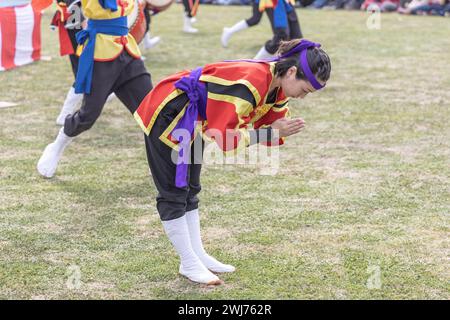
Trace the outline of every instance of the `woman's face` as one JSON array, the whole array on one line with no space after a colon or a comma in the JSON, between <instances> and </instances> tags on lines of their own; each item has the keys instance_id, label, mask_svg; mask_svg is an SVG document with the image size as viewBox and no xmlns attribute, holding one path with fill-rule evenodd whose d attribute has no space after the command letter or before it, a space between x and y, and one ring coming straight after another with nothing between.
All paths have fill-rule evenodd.
<instances>
[{"instance_id":1,"label":"woman's face","mask_svg":"<svg viewBox=\"0 0 450 320\"><path fill-rule=\"evenodd\" d=\"M290 67L287 72L281 79L281 87L284 93L287 97L303 99L308 93L316 91L309 81L305 80L300 80L296 78L297 68L294 66ZM318 80L322 85L326 84Z\"/></svg>"}]
</instances>

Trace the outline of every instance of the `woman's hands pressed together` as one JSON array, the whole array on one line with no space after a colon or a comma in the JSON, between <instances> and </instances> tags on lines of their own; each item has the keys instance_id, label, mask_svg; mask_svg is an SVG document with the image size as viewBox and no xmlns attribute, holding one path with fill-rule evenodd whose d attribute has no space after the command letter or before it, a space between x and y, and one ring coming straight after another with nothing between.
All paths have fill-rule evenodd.
<instances>
[{"instance_id":1,"label":"woman's hands pressed together","mask_svg":"<svg viewBox=\"0 0 450 320\"><path fill-rule=\"evenodd\" d=\"M290 136L299 133L305 126L305 122L303 119L299 118L293 119L282 118L275 121L271 124L271 126L273 130L274 137L280 138Z\"/></svg>"}]
</instances>

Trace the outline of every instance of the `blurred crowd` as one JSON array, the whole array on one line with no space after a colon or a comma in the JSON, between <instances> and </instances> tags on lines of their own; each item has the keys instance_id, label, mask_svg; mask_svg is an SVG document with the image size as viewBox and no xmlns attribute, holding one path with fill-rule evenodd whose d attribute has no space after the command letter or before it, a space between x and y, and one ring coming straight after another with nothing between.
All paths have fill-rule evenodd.
<instances>
[{"instance_id":1,"label":"blurred crowd","mask_svg":"<svg viewBox=\"0 0 450 320\"><path fill-rule=\"evenodd\" d=\"M420 15L450 16L450 0L297 0L298 6L310 9L347 10L378 10L381 12L397 12L401 14ZM207 3L225 5L244 5L251 4L251 0L200 0L201 3Z\"/></svg>"},{"instance_id":2,"label":"blurred crowd","mask_svg":"<svg viewBox=\"0 0 450 320\"><path fill-rule=\"evenodd\" d=\"M378 9L382 12L397 12L402 14L421 15L427 15L450 16L450 0L302 0L302 4L304 7L316 9L333 9L362 10L376 10Z\"/></svg>"}]
</instances>

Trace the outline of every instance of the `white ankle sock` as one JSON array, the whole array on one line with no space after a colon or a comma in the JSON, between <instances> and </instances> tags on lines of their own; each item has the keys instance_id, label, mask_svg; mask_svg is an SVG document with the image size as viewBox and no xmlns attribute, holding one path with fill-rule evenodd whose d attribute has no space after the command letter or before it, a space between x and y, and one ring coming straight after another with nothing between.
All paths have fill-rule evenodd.
<instances>
[{"instance_id":1,"label":"white ankle sock","mask_svg":"<svg viewBox=\"0 0 450 320\"><path fill-rule=\"evenodd\" d=\"M177 252L180 257L181 262L179 272L184 276L195 282L213 285L221 284L221 280L207 269L202 263L195 253L191 245L188 227L185 216L175 219L166 221L162 221L162 223L166 233Z\"/></svg>"},{"instance_id":2,"label":"white ankle sock","mask_svg":"<svg viewBox=\"0 0 450 320\"><path fill-rule=\"evenodd\" d=\"M65 101L63 106L58 117L57 118L56 123L59 125L64 125L65 118L70 114L72 114L81 102L83 98L83 94L77 94L76 95L75 90L72 86L67 94Z\"/></svg>"},{"instance_id":3,"label":"white ankle sock","mask_svg":"<svg viewBox=\"0 0 450 320\"><path fill-rule=\"evenodd\" d=\"M53 177L55 173L60 159L66 146L69 145L73 138L67 136L64 132L64 128L65 127L61 128L57 137L55 141L47 146L38 162L37 167L38 172L43 176L47 178Z\"/></svg>"},{"instance_id":4,"label":"white ankle sock","mask_svg":"<svg viewBox=\"0 0 450 320\"><path fill-rule=\"evenodd\" d=\"M266 59L271 58L274 56L268 52L265 48L265 46L263 46L259 51L255 57L253 58L256 59Z\"/></svg>"},{"instance_id":5,"label":"white ankle sock","mask_svg":"<svg viewBox=\"0 0 450 320\"><path fill-rule=\"evenodd\" d=\"M199 258L206 267L210 270L214 272L235 272L235 267L220 262L206 253L202 244L200 229L200 221L199 216L198 209L186 212L186 219L188 227L191 244L194 251Z\"/></svg>"},{"instance_id":6,"label":"white ankle sock","mask_svg":"<svg viewBox=\"0 0 450 320\"><path fill-rule=\"evenodd\" d=\"M243 30L249 27L246 21L245 20L241 20L230 28L224 28L222 35L221 40L223 47L227 47L228 45L228 43L233 33Z\"/></svg>"}]
</instances>

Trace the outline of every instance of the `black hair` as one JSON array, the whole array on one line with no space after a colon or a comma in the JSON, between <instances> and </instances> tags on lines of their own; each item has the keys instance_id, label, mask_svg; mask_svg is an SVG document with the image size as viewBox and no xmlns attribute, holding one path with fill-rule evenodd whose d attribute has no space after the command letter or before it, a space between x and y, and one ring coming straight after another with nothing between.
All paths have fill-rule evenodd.
<instances>
[{"instance_id":1,"label":"black hair","mask_svg":"<svg viewBox=\"0 0 450 320\"><path fill-rule=\"evenodd\" d=\"M331 71L331 63L328 54L320 48L315 47L307 49L307 59L311 70L318 80L325 82L329 79ZM275 68L275 75L282 78L292 66L298 67L297 68L296 78L306 80L306 77L302 70L299 60L300 53L297 53L276 63ZM280 56L287 52L297 45L302 39L294 39L292 41L282 41L276 54Z\"/></svg>"}]
</instances>

